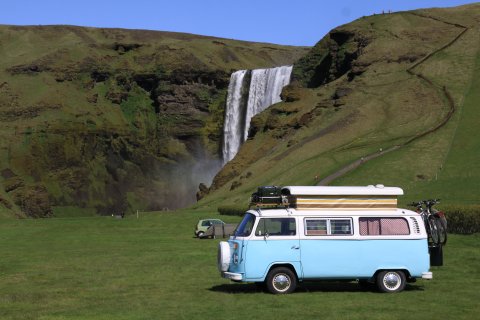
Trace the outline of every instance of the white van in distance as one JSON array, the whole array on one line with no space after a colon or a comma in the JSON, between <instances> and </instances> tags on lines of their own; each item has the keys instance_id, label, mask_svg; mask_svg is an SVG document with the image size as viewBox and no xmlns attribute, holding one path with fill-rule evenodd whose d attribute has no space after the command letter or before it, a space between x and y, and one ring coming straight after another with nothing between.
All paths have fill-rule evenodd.
<instances>
[{"instance_id":1,"label":"white van in distance","mask_svg":"<svg viewBox=\"0 0 480 320\"><path fill-rule=\"evenodd\" d=\"M376 283L381 292L397 292L403 290L407 282L414 282L416 278L431 279L428 238L423 221L419 214L410 210L397 208L397 196L403 194L403 189L378 185L363 187L310 187L292 186L284 188L267 196L254 194L256 209L247 211L232 237L226 242L220 242L218 252L218 267L222 277L235 281L264 283L271 293L289 293L294 291L298 281L328 279L357 280L361 282ZM278 200L277 205L272 205L276 196ZM268 203L269 209L263 203Z\"/></svg>"}]
</instances>

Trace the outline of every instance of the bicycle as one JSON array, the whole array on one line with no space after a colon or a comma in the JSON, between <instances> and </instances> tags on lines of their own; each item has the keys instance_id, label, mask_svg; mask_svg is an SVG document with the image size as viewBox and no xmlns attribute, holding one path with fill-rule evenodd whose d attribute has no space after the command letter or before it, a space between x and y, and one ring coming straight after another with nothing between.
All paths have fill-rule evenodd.
<instances>
[{"instance_id":1,"label":"bicycle","mask_svg":"<svg viewBox=\"0 0 480 320\"><path fill-rule=\"evenodd\" d=\"M437 224L437 228L439 232L440 240L441 245L445 245L447 241L447 221L444 213L433 208L433 205L439 203L440 199L428 199L430 200L425 200L423 201L425 205L427 212L431 215L435 217L435 220Z\"/></svg>"},{"instance_id":2,"label":"bicycle","mask_svg":"<svg viewBox=\"0 0 480 320\"><path fill-rule=\"evenodd\" d=\"M421 216L424 222L429 239L429 243L436 247L436 246L445 245L447 241L447 222L444 213L437 210L433 208L433 205L439 203L439 199L431 199L427 200L422 200L418 202L414 202L408 205L416 207L417 211Z\"/></svg>"}]
</instances>

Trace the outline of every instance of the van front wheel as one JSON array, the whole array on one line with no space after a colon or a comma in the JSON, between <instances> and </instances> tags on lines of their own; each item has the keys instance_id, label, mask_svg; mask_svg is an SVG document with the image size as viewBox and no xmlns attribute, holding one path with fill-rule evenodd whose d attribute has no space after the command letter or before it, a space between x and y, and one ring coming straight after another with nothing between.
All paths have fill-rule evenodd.
<instances>
[{"instance_id":1,"label":"van front wheel","mask_svg":"<svg viewBox=\"0 0 480 320\"><path fill-rule=\"evenodd\" d=\"M297 282L295 274L288 268L284 267L279 267L271 270L268 275L266 283L269 291L274 294L285 294L293 292L295 290Z\"/></svg>"},{"instance_id":2,"label":"van front wheel","mask_svg":"<svg viewBox=\"0 0 480 320\"><path fill-rule=\"evenodd\" d=\"M390 270L382 271L377 275L376 281L378 287L381 292L391 293L398 292L402 291L405 287L406 283L406 277L404 271Z\"/></svg>"}]
</instances>

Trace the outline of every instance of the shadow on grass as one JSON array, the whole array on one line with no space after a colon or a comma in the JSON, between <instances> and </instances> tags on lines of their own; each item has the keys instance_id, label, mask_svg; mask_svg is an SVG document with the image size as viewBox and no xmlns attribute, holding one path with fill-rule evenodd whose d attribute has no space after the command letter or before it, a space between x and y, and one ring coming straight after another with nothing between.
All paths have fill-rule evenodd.
<instances>
[{"instance_id":1,"label":"shadow on grass","mask_svg":"<svg viewBox=\"0 0 480 320\"><path fill-rule=\"evenodd\" d=\"M305 282L298 286L296 292L373 292L380 293L375 284L361 285L356 282L322 281L316 282ZM404 291L424 291L423 287L413 284L407 284Z\"/></svg>"},{"instance_id":2,"label":"shadow on grass","mask_svg":"<svg viewBox=\"0 0 480 320\"><path fill-rule=\"evenodd\" d=\"M380 293L374 284L366 286L362 286L356 282L323 281L319 281L315 282L303 282L298 285L294 293L317 292L369 292ZM225 284L214 286L209 289L211 291L232 294L242 294L266 292L268 291L261 285L253 283L245 284L231 283L233 284ZM408 292L417 291L423 291L424 287L414 284L407 284L404 291Z\"/></svg>"},{"instance_id":3,"label":"shadow on grass","mask_svg":"<svg viewBox=\"0 0 480 320\"><path fill-rule=\"evenodd\" d=\"M214 292L218 292L232 294L237 294L254 293L263 292L265 291L262 286L258 285L254 283L244 284L239 284L234 283L230 284L224 284L216 286L214 286L208 289L209 290Z\"/></svg>"}]
</instances>

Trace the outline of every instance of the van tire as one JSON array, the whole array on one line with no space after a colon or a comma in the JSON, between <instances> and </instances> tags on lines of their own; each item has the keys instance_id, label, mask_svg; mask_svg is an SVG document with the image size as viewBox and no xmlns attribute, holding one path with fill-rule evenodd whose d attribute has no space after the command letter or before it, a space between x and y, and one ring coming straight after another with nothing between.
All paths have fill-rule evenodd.
<instances>
[{"instance_id":1,"label":"van tire","mask_svg":"<svg viewBox=\"0 0 480 320\"><path fill-rule=\"evenodd\" d=\"M296 275L289 268L283 267L279 267L271 269L267 276L266 285L269 292L273 294L287 294L292 292L295 290L297 283Z\"/></svg>"},{"instance_id":2,"label":"van tire","mask_svg":"<svg viewBox=\"0 0 480 320\"><path fill-rule=\"evenodd\" d=\"M400 292L405 288L406 284L406 277L404 272L399 270L385 270L378 273L376 279L377 287L381 292L390 293Z\"/></svg>"},{"instance_id":3,"label":"van tire","mask_svg":"<svg viewBox=\"0 0 480 320\"><path fill-rule=\"evenodd\" d=\"M204 234L204 232L203 231L199 231L197 234L198 239L199 238L202 238Z\"/></svg>"}]
</instances>

